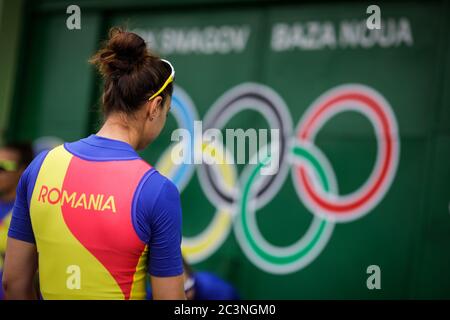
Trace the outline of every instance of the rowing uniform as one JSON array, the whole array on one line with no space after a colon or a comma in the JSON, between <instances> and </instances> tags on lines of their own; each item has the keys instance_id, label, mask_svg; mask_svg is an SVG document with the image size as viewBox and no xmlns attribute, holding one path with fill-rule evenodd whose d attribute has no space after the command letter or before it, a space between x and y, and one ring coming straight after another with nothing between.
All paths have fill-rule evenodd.
<instances>
[{"instance_id":1,"label":"rowing uniform","mask_svg":"<svg viewBox=\"0 0 450 320\"><path fill-rule=\"evenodd\" d=\"M139 157L130 145L124 142L93 135L72 143L67 143L37 156L26 170L20 179L8 237L37 244L40 287L43 299L145 299L146 273L159 277L179 276L183 273L181 250L181 209L179 193L175 185Z\"/></svg>"},{"instance_id":2,"label":"rowing uniform","mask_svg":"<svg viewBox=\"0 0 450 320\"><path fill-rule=\"evenodd\" d=\"M0 201L0 279L2 278L3 264L4 256L6 249L7 235L10 222L12 214L12 209L15 201L7 202ZM3 298L3 292L1 284L0 287L0 300L4 299Z\"/></svg>"}]
</instances>

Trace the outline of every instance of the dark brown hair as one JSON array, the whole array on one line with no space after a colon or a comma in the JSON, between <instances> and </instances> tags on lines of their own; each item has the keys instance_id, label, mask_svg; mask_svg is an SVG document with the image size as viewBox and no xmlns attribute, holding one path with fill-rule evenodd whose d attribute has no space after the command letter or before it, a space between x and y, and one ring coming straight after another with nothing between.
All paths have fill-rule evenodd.
<instances>
[{"instance_id":1,"label":"dark brown hair","mask_svg":"<svg viewBox=\"0 0 450 320\"><path fill-rule=\"evenodd\" d=\"M113 112L121 112L131 115L157 91L161 87L171 74L171 67L148 49L145 42L141 37L134 33L125 31L117 27L113 27L109 33L109 38L102 47L89 61L97 67L104 80L104 89L102 99L102 111L106 117ZM163 104L168 95L172 95L174 84L170 83L159 96L163 96Z\"/></svg>"}]
</instances>

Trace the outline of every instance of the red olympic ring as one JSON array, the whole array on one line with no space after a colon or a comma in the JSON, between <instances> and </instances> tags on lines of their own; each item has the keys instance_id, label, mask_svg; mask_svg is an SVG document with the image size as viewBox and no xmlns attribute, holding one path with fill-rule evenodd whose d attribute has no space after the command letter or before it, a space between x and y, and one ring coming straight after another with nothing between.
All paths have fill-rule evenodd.
<instances>
[{"instance_id":1,"label":"red olympic ring","mask_svg":"<svg viewBox=\"0 0 450 320\"><path fill-rule=\"evenodd\" d=\"M396 169L398 154L397 147L398 137L396 123L395 119L388 104L381 98L365 90L361 90L355 87L348 87L339 90L323 99L313 105L298 129L297 133L297 137L300 141L313 143L316 132L323 124L322 120L324 115L329 112L335 112L343 103L348 102L355 103L365 108L364 113L370 112L374 117L377 128L381 132L381 136L377 135L377 139L382 156L381 164L381 168L378 173L369 185L363 192L355 197L338 197L334 199L324 197L319 194L311 182L306 173L306 167L301 164L296 168L295 176L303 187L307 197L313 204L321 209L327 214L339 218L345 216L360 215L367 212L360 212L362 206L375 201L379 198L380 194L387 190L383 187L389 185L392 174Z\"/></svg>"}]
</instances>

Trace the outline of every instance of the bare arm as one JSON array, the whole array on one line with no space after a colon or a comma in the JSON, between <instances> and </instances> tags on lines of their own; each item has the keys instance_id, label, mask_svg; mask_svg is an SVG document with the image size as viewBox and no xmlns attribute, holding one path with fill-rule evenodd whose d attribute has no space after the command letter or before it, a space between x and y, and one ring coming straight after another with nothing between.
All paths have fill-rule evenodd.
<instances>
[{"instance_id":1,"label":"bare arm","mask_svg":"<svg viewBox=\"0 0 450 320\"><path fill-rule=\"evenodd\" d=\"M2 285L6 299L11 300L21 300L38 299L34 285L35 283L34 279L37 268L37 252L35 244L30 243L12 238L8 238L6 251Z\"/></svg>"},{"instance_id":2,"label":"bare arm","mask_svg":"<svg viewBox=\"0 0 450 320\"><path fill-rule=\"evenodd\" d=\"M184 289L184 279L183 274L179 276L169 277L159 277L151 276L152 294L154 300L186 300Z\"/></svg>"}]
</instances>

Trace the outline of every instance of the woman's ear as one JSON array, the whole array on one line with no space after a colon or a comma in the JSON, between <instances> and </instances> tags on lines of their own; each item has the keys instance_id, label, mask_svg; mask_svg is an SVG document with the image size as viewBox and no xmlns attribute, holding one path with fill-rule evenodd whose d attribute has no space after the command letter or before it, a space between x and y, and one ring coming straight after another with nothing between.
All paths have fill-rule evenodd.
<instances>
[{"instance_id":1,"label":"woman's ear","mask_svg":"<svg viewBox=\"0 0 450 320\"><path fill-rule=\"evenodd\" d=\"M152 121L159 116L162 109L162 97L158 96L147 102L147 107L146 105L147 111L147 117L148 117L150 121Z\"/></svg>"}]
</instances>

